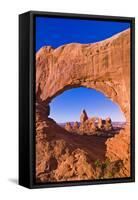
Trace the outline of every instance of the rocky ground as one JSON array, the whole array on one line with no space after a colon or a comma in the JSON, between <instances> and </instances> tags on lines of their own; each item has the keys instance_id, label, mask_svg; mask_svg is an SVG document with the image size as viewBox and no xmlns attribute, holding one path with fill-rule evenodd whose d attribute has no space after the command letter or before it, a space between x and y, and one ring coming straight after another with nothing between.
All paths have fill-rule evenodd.
<instances>
[{"instance_id":1,"label":"rocky ground","mask_svg":"<svg viewBox=\"0 0 138 200\"><path fill-rule=\"evenodd\" d=\"M129 154L124 155L126 151L124 151L128 146L124 140L124 143L122 139L124 132L123 130L120 136L120 134L113 136L116 138L121 137L120 144L121 145L123 144L124 150L123 148L122 160L120 156L117 157L113 152L114 148L116 151L114 152L120 151L120 146L117 148L111 137L105 137L94 135L81 134L70 132L66 130L57 124L54 120L47 117L45 118L37 112L36 117L36 181L39 182L60 181L83 180L88 180L108 178L125 177L129 175L128 169L129 159ZM124 156L126 158L124 161Z\"/></svg>"}]
</instances>

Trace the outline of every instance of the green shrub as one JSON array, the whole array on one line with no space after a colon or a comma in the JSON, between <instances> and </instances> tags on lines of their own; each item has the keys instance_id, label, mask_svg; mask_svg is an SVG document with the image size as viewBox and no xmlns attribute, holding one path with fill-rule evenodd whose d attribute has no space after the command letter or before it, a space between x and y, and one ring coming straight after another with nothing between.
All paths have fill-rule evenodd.
<instances>
[{"instance_id":1,"label":"green shrub","mask_svg":"<svg viewBox=\"0 0 138 200\"><path fill-rule=\"evenodd\" d=\"M96 160L95 160L94 164L96 167L100 167L101 165L100 161L98 159Z\"/></svg>"}]
</instances>

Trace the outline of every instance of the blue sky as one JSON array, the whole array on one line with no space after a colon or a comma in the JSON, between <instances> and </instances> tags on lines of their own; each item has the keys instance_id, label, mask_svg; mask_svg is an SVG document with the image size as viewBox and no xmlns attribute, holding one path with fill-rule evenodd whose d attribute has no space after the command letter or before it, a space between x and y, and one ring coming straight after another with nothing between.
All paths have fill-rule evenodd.
<instances>
[{"instance_id":1,"label":"blue sky","mask_svg":"<svg viewBox=\"0 0 138 200\"><path fill-rule=\"evenodd\" d=\"M54 119L59 123L67 121L79 121L80 119L80 114L83 109L85 109L89 117L95 116L105 118L109 116L114 121L125 121L125 118L122 112L117 104L113 102L102 93L93 89L83 88L85 87L78 87L80 88L76 88L68 90L53 99L50 105L51 110L50 111L50 116Z\"/></svg>"},{"instance_id":2,"label":"blue sky","mask_svg":"<svg viewBox=\"0 0 138 200\"><path fill-rule=\"evenodd\" d=\"M64 44L75 42L82 43L90 43L99 41L107 38L130 27L130 23L120 22L103 21L89 20L66 19L64 18L52 18L40 17L36 17L36 51L40 49L41 47L45 45L49 45L55 47L55 48Z\"/></svg>"},{"instance_id":3,"label":"blue sky","mask_svg":"<svg viewBox=\"0 0 138 200\"><path fill-rule=\"evenodd\" d=\"M59 18L36 17L36 52L43 46L48 45L52 46L56 48L64 44L76 42L79 43L91 43L103 40L112 36L115 34L120 32L130 27L130 23L124 22L101 21L91 20L83 20ZM92 115L101 117L105 118L106 116L110 116L113 121L124 121L125 119L118 106L110 100L100 93L95 90L83 88L79 88L75 89L72 89L65 92L54 99L53 100L50 105L51 109L51 114L49 115L58 122L73 121L79 120L79 116L82 109L85 108L89 115L92 116Z\"/></svg>"}]
</instances>

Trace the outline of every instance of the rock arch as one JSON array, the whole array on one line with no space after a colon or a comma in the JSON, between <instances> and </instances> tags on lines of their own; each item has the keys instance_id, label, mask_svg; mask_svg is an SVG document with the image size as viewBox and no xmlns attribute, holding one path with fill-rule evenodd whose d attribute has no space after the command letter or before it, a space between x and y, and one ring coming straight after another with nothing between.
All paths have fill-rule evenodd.
<instances>
[{"instance_id":1,"label":"rock arch","mask_svg":"<svg viewBox=\"0 0 138 200\"><path fill-rule=\"evenodd\" d=\"M47 144L52 144L52 137L58 137L55 132L55 128L60 134L61 130L60 127L51 119L47 118L49 114L49 104L54 97L71 88L83 86L84 87L95 89L100 91L119 105L126 118L128 126L117 135L114 137L106 141L106 157L113 161L121 160L123 162L123 166L117 177L130 177L130 125L129 127L130 119L130 28L106 40L100 42L89 44L80 44L74 43L61 46L55 49L49 46L41 48L36 54L36 109L36 156L36 177L39 178L38 174L44 173L45 167L44 161L46 158L44 153L48 150L47 154L50 155L49 151L47 148ZM44 138L48 136L48 140ZM45 180L42 176L42 180L45 181ZM54 130L54 133L51 131Z\"/></svg>"},{"instance_id":2,"label":"rock arch","mask_svg":"<svg viewBox=\"0 0 138 200\"><path fill-rule=\"evenodd\" d=\"M82 86L98 90L105 94L108 97L119 105L125 116L128 124L130 121L130 57L130 28L110 38L100 42L89 44L83 44L73 43L61 46L55 49L50 46L43 47L37 52L36 57L36 92L37 100L41 100L46 106L56 96L68 89Z\"/></svg>"}]
</instances>

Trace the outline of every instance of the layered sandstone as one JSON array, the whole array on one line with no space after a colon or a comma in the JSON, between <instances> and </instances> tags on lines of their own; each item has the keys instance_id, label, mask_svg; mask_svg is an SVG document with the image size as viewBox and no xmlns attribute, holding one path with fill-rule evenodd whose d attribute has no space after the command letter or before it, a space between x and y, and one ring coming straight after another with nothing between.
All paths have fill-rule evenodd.
<instances>
[{"instance_id":1,"label":"layered sandstone","mask_svg":"<svg viewBox=\"0 0 138 200\"><path fill-rule=\"evenodd\" d=\"M43 182L52 180L56 181L73 180L94 179L100 177L109 177L106 171L101 171L100 166L104 166L108 164L96 162L96 169L94 166L94 160L101 159L103 163L106 157L108 157L110 161L109 167L111 171L111 177L122 177L130 175L130 155L129 151L130 145L130 132L129 128L130 120L130 41L130 28L106 40L92 44L81 44L75 43L64 45L56 49L49 46L44 47L39 50L36 55L36 175L37 181ZM54 97L71 88L79 87L81 86L94 89L102 92L109 98L119 105L126 118L128 128L111 139L104 141L106 139L101 138L91 147L88 139L86 143L76 135L74 139L72 139L66 130L58 126L53 120L48 118L50 111L49 104ZM112 174L112 169L115 165L118 170L116 174ZM103 122L101 118L99 127L103 128ZM109 125L110 120L109 119L105 122ZM96 146L100 153L98 154L96 150Z\"/></svg>"}]
</instances>

